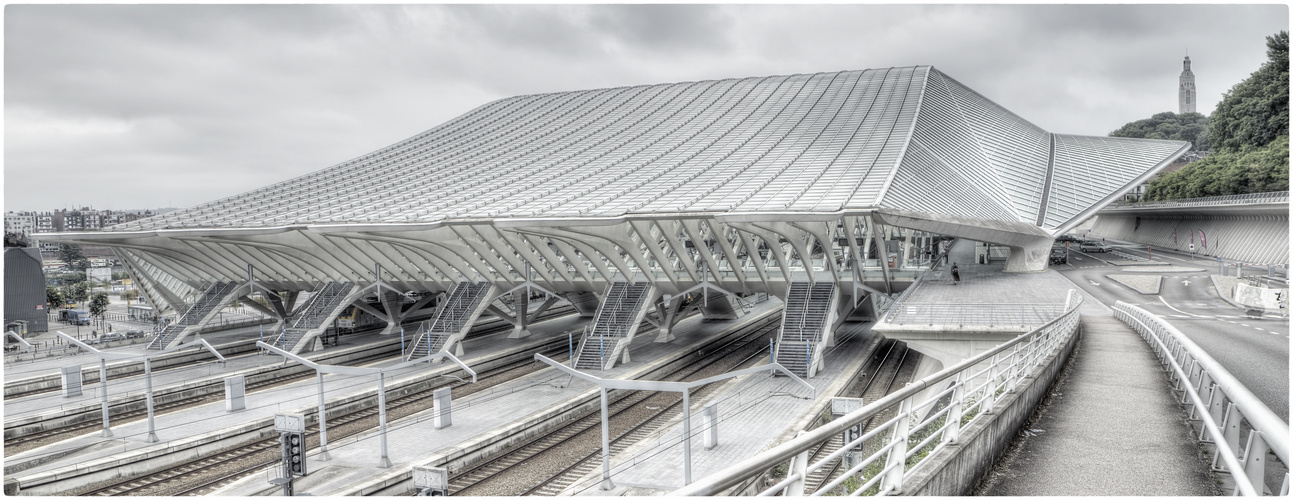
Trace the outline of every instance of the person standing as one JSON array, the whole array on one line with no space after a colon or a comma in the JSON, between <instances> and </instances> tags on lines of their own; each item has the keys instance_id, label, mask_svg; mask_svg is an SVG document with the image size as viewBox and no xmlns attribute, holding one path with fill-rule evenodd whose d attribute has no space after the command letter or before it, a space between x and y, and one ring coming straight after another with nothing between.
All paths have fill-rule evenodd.
<instances>
[{"instance_id":1,"label":"person standing","mask_svg":"<svg viewBox=\"0 0 1293 500\"><path fill-rule=\"evenodd\" d=\"M951 273L953 278L954 284L955 285L959 284L960 278L958 265L954 262L951 269Z\"/></svg>"}]
</instances>

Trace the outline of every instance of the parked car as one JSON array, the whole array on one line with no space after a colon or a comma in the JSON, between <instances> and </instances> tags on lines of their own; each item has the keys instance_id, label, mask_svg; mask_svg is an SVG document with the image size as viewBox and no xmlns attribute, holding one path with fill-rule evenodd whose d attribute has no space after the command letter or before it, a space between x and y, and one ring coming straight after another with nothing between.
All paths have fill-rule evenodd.
<instances>
[{"instance_id":1,"label":"parked car","mask_svg":"<svg viewBox=\"0 0 1293 500\"><path fill-rule=\"evenodd\" d=\"M124 334L115 332L110 333L106 333L100 336L99 339L100 342L107 342L123 340L127 338Z\"/></svg>"},{"instance_id":2,"label":"parked car","mask_svg":"<svg viewBox=\"0 0 1293 500\"><path fill-rule=\"evenodd\" d=\"M1054 240L1057 242L1078 242L1082 240L1072 235L1068 234L1064 234L1059 236Z\"/></svg>"},{"instance_id":3,"label":"parked car","mask_svg":"<svg viewBox=\"0 0 1293 500\"><path fill-rule=\"evenodd\" d=\"M1050 256L1050 264L1067 264L1067 252L1065 248L1061 247L1053 247Z\"/></svg>"},{"instance_id":4,"label":"parked car","mask_svg":"<svg viewBox=\"0 0 1293 500\"><path fill-rule=\"evenodd\" d=\"M1083 241L1080 246L1080 251L1088 253L1104 253L1110 251L1110 247L1098 242L1092 241Z\"/></svg>"},{"instance_id":5,"label":"parked car","mask_svg":"<svg viewBox=\"0 0 1293 500\"><path fill-rule=\"evenodd\" d=\"M142 338L147 334L141 329L134 329L132 328L125 331L126 338Z\"/></svg>"}]
</instances>

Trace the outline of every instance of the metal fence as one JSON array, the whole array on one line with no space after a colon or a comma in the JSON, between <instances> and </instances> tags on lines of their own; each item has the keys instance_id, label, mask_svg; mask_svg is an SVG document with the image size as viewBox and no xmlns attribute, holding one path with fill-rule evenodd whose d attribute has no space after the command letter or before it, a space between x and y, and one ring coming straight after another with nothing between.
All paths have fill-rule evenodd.
<instances>
[{"instance_id":1,"label":"metal fence","mask_svg":"<svg viewBox=\"0 0 1293 500\"><path fill-rule=\"evenodd\" d=\"M1226 205L1260 204L1267 203L1289 203L1289 191L1276 192L1254 193L1248 194L1193 198L1144 202L1118 203L1111 204L1108 208L1157 208L1180 207L1196 207Z\"/></svg>"},{"instance_id":2,"label":"metal fence","mask_svg":"<svg viewBox=\"0 0 1293 500\"><path fill-rule=\"evenodd\" d=\"M1287 495L1289 491L1288 455L1290 427L1202 349L1167 322L1143 309L1120 301L1114 307L1115 317L1126 323L1147 341L1164 367L1175 391L1181 392L1180 403L1190 406L1190 422L1197 430L1199 439L1211 448L1213 469L1233 477L1236 494L1251 495L1274 494ZM1268 484L1268 467L1282 467L1282 477L1277 473ZM1280 460L1277 464L1268 463L1267 456L1269 450Z\"/></svg>"},{"instance_id":3,"label":"metal fence","mask_svg":"<svg viewBox=\"0 0 1293 500\"><path fill-rule=\"evenodd\" d=\"M672 493L676 495L712 496L788 462L785 477L759 495L802 496L806 478L816 470L837 464L848 454L852 454L843 474L810 494L815 497L829 494L868 495L891 494L902 490L904 478L928 464L927 458L957 441L962 428L992 413L995 403L1006 393L1014 392L1019 382L1043 369L1042 362L1063 348L1078 329L1081 295L1070 290L1066 312L1042 326L979 355L915 382L874 402L758 455L747 459ZM875 426L816 463L807 463L810 451L873 419ZM918 402L914 398L927 389L936 389L948 385Z\"/></svg>"},{"instance_id":4,"label":"metal fence","mask_svg":"<svg viewBox=\"0 0 1293 500\"><path fill-rule=\"evenodd\" d=\"M1062 314L1065 310L1063 304L1047 303L1023 304L994 304L990 303L970 304L905 303L900 303L892 308L889 314L890 324L938 325L1006 327L1030 327L1044 324Z\"/></svg>"}]
</instances>

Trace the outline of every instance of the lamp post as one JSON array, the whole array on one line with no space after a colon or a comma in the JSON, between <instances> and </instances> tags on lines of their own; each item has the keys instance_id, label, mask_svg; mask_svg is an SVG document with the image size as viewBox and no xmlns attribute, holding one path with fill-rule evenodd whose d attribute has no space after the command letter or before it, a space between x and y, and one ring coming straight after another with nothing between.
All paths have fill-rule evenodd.
<instances>
[{"instance_id":1,"label":"lamp post","mask_svg":"<svg viewBox=\"0 0 1293 500\"><path fill-rule=\"evenodd\" d=\"M145 382L148 428L147 442L158 442L155 430L154 411L154 404L151 375L151 358L164 354L192 347L203 347L210 352L223 364L227 361L218 351L203 339L199 339L185 344L181 344L150 354L142 356L135 354L118 353L103 351L90 346L58 330L56 335L65 339L71 343L96 355L100 361L100 369L101 401L103 428L102 437L111 437L112 433L109 426L109 407L107 397L107 386L106 359L119 359L123 360L142 359L145 367Z\"/></svg>"},{"instance_id":2,"label":"lamp post","mask_svg":"<svg viewBox=\"0 0 1293 500\"><path fill-rule=\"evenodd\" d=\"M473 384L477 379L477 373L448 352L444 351L384 368L374 368L331 365L321 365L264 342L257 342L257 346L284 357L316 370L319 382L320 422L321 447L325 453L326 461L326 420L324 416L322 374L327 373L354 376L378 375L378 386L377 395L379 411L380 457L378 467L387 468L391 466L387 451L387 435L384 381L385 372L401 369L423 362L434 361L447 358L471 375Z\"/></svg>"},{"instance_id":3,"label":"lamp post","mask_svg":"<svg viewBox=\"0 0 1293 500\"><path fill-rule=\"evenodd\" d=\"M610 472L610 447L609 435L608 390L616 389L640 391L681 392L683 396L683 435L684 457L684 478L686 485L691 483L691 475L690 390L714 382L747 374L769 371L780 371L798 383L810 389L815 398L816 389L781 365L773 363L722 374L691 382L680 382L604 379L576 370L536 353L533 358L570 375L600 386L603 453L602 461L603 467L601 489L605 491L614 488Z\"/></svg>"}]
</instances>

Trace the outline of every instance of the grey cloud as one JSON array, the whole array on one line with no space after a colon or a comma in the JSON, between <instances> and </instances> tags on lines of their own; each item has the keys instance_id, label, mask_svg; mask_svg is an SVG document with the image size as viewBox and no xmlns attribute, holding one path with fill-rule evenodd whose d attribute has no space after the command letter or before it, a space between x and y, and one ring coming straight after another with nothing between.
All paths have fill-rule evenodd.
<instances>
[{"instance_id":1,"label":"grey cloud","mask_svg":"<svg viewBox=\"0 0 1293 500\"><path fill-rule=\"evenodd\" d=\"M693 80L930 64L1033 122L1057 132L1103 134L1128 121L1175 108L1175 84L1186 45L1194 61L1200 96L1210 104L1264 61L1264 36L1287 27L1287 6L1177 5L450 5L446 6L282 5L10 5L5 17L6 209L48 209L73 201L113 209L128 199L131 206L193 205L313 171L401 140L494 99L520 94ZM55 192L46 188L52 172L94 181Z\"/></svg>"}]
</instances>

